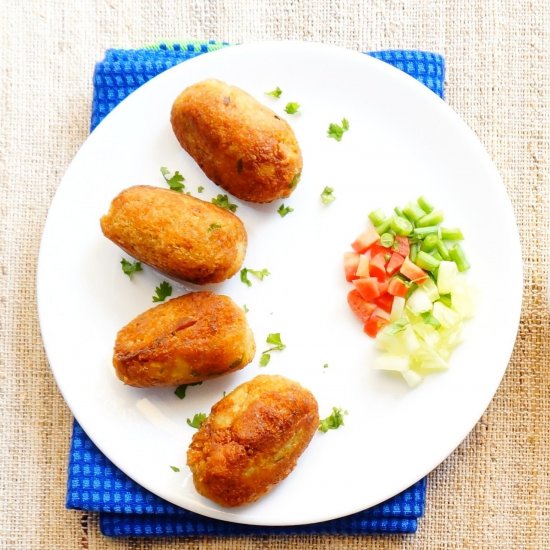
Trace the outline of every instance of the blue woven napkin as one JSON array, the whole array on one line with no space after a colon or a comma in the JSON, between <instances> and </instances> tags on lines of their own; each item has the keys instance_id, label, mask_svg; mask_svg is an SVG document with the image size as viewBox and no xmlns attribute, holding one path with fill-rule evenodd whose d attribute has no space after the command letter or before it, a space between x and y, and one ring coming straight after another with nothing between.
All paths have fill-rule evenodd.
<instances>
[{"instance_id":1,"label":"blue woven napkin","mask_svg":"<svg viewBox=\"0 0 550 550\"><path fill-rule=\"evenodd\" d=\"M402 493L377 506L350 516L316 524L285 527L266 527L243 525L207 518L170 504L144 489L124 474L104 456L75 420L73 427L68 468L67 508L99 512L101 533L108 536L179 536L335 534L411 533L417 530L417 521L424 513L426 486L425 478ZM226 47L228 43L209 41L154 46L146 49L130 50L111 49L107 51L104 59L96 65L93 82L94 88L91 122L91 130L121 101L145 82L174 65L207 52ZM443 98L444 62L442 56L429 52L405 50L385 50L368 54L396 67L417 79L439 96Z\"/></svg>"}]
</instances>

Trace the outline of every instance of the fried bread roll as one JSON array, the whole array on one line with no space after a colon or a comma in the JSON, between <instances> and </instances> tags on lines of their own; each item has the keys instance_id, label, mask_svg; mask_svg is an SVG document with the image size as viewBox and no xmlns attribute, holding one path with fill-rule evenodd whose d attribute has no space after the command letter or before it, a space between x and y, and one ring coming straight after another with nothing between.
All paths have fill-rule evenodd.
<instances>
[{"instance_id":1,"label":"fried bread roll","mask_svg":"<svg viewBox=\"0 0 550 550\"><path fill-rule=\"evenodd\" d=\"M225 507L234 507L253 502L269 491L276 484L288 476L295 466L298 459L308 445L319 425L318 405L313 395L299 384L281 376L271 375L260 375L238 387L213 406L210 414L193 438L187 453L187 462L193 474L193 479L196 489L200 494Z\"/></svg>"},{"instance_id":2,"label":"fried bread roll","mask_svg":"<svg viewBox=\"0 0 550 550\"><path fill-rule=\"evenodd\" d=\"M244 226L239 218L227 210L185 194L150 186L135 186L123 190L112 202L108 213L101 218L101 228L105 236L135 258L174 278L200 284L221 282L235 274L241 266L246 252L247 236Z\"/></svg>"},{"instance_id":3,"label":"fried bread roll","mask_svg":"<svg viewBox=\"0 0 550 550\"><path fill-rule=\"evenodd\" d=\"M210 79L195 84L185 89L176 99L172 107L171 120L173 130L181 146L193 157L209 179L243 200L262 203L289 196L298 183L302 169L302 155L296 138L288 123L241 89L218 80Z\"/></svg>"},{"instance_id":4,"label":"fried bread roll","mask_svg":"<svg viewBox=\"0 0 550 550\"><path fill-rule=\"evenodd\" d=\"M126 384L137 387L174 386L201 381L241 369L251 361L255 352L255 343L244 312L229 297L208 292L196 292L184 295L152 308L141 314L120 330L116 339L113 361L117 376Z\"/></svg>"}]
</instances>

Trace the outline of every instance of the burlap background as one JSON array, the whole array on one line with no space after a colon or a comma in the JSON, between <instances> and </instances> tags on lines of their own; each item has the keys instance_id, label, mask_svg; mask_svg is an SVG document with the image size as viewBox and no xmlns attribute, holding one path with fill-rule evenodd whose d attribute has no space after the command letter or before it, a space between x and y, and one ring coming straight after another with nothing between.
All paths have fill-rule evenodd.
<instances>
[{"instance_id":1,"label":"burlap background","mask_svg":"<svg viewBox=\"0 0 550 550\"><path fill-rule=\"evenodd\" d=\"M549 59L550 5L544 0L523 1L457 0L308 0L220 0L179 2L172 0L35 1L0 0L0 186L1 379L0 512L0 548L48 549L229 548L550 548L550 337L546 294L550 252L549 123ZM99 536L95 517L64 509L66 464L71 418L50 374L41 343L35 308L35 269L42 228L52 196L70 160L88 133L92 67L107 47L136 47L162 39L215 38L238 42L290 38L328 42L358 50L385 48L419 48L443 52L447 61L447 99L478 134L502 174L515 209L524 249L525 287L520 333L508 372L492 404L466 441L430 476L427 511L416 536L353 538L323 537L142 541L111 541ZM486 240L498 239L498 227Z\"/></svg>"}]
</instances>

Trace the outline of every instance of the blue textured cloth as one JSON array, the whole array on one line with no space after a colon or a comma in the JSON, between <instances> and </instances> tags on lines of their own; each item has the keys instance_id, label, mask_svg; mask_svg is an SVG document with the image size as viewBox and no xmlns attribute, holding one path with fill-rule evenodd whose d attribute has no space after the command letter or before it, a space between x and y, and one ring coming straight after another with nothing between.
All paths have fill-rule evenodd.
<instances>
[{"instance_id":1,"label":"blue textured cloth","mask_svg":"<svg viewBox=\"0 0 550 550\"><path fill-rule=\"evenodd\" d=\"M410 533L417 530L417 519L423 515L427 481L422 480L402 493L377 506L350 516L312 525L284 527L262 527L237 524L207 518L175 506L161 499L138 485L112 464L98 449L75 420L72 435L68 470L67 507L100 513L100 526L102 533L108 536L193 536L210 535L339 534ZM94 76L94 91L91 121L91 130L121 101L141 85L163 71L183 61L229 45L222 42L210 41L160 45L146 49L130 50L111 49L107 51L104 59L96 65ZM368 54L396 67L417 79L443 98L444 61L441 55L428 52L405 50L386 50Z\"/></svg>"}]
</instances>

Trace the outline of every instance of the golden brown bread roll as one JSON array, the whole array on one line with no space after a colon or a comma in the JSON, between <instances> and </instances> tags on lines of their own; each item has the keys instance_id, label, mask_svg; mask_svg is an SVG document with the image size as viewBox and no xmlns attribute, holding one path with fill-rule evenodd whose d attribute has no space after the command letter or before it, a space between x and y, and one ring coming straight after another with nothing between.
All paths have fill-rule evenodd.
<instances>
[{"instance_id":1,"label":"golden brown bread roll","mask_svg":"<svg viewBox=\"0 0 550 550\"><path fill-rule=\"evenodd\" d=\"M208 292L197 292L184 295L152 308L137 317L119 331L116 339L113 361L117 376L126 384L137 387L173 386L201 381L241 369L252 360L255 352L255 343L244 312L229 297Z\"/></svg>"},{"instance_id":2,"label":"golden brown bread roll","mask_svg":"<svg viewBox=\"0 0 550 550\"><path fill-rule=\"evenodd\" d=\"M240 268L246 252L247 236L244 226L238 217L225 209L182 193L150 186L135 186L123 190L112 202L108 213L101 218L101 227L104 235L135 258L175 278L199 284L220 282L234 275Z\"/></svg>"},{"instance_id":3,"label":"golden brown bread roll","mask_svg":"<svg viewBox=\"0 0 550 550\"><path fill-rule=\"evenodd\" d=\"M319 425L318 406L314 396L299 384L281 376L260 375L250 381L243 383L213 406L209 416L194 435L187 454L187 462L193 474L193 479L197 492L223 506L232 507L254 502L287 476L294 468L298 459L308 445Z\"/></svg>"},{"instance_id":4,"label":"golden brown bread roll","mask_svg":"<svg viewBox=\"0 0 550 550\"><path fill-rule=\"evenodd\" d=\"M288 123L241 89L217 80L212 79L199 82L185 89L176 99L172 107L171 120L173 130L180 144L195 160L209 179L243 200L262 203L289 196L298 183L302 169L302 155L296 138Z\"/></svg>"}]
</instances>

